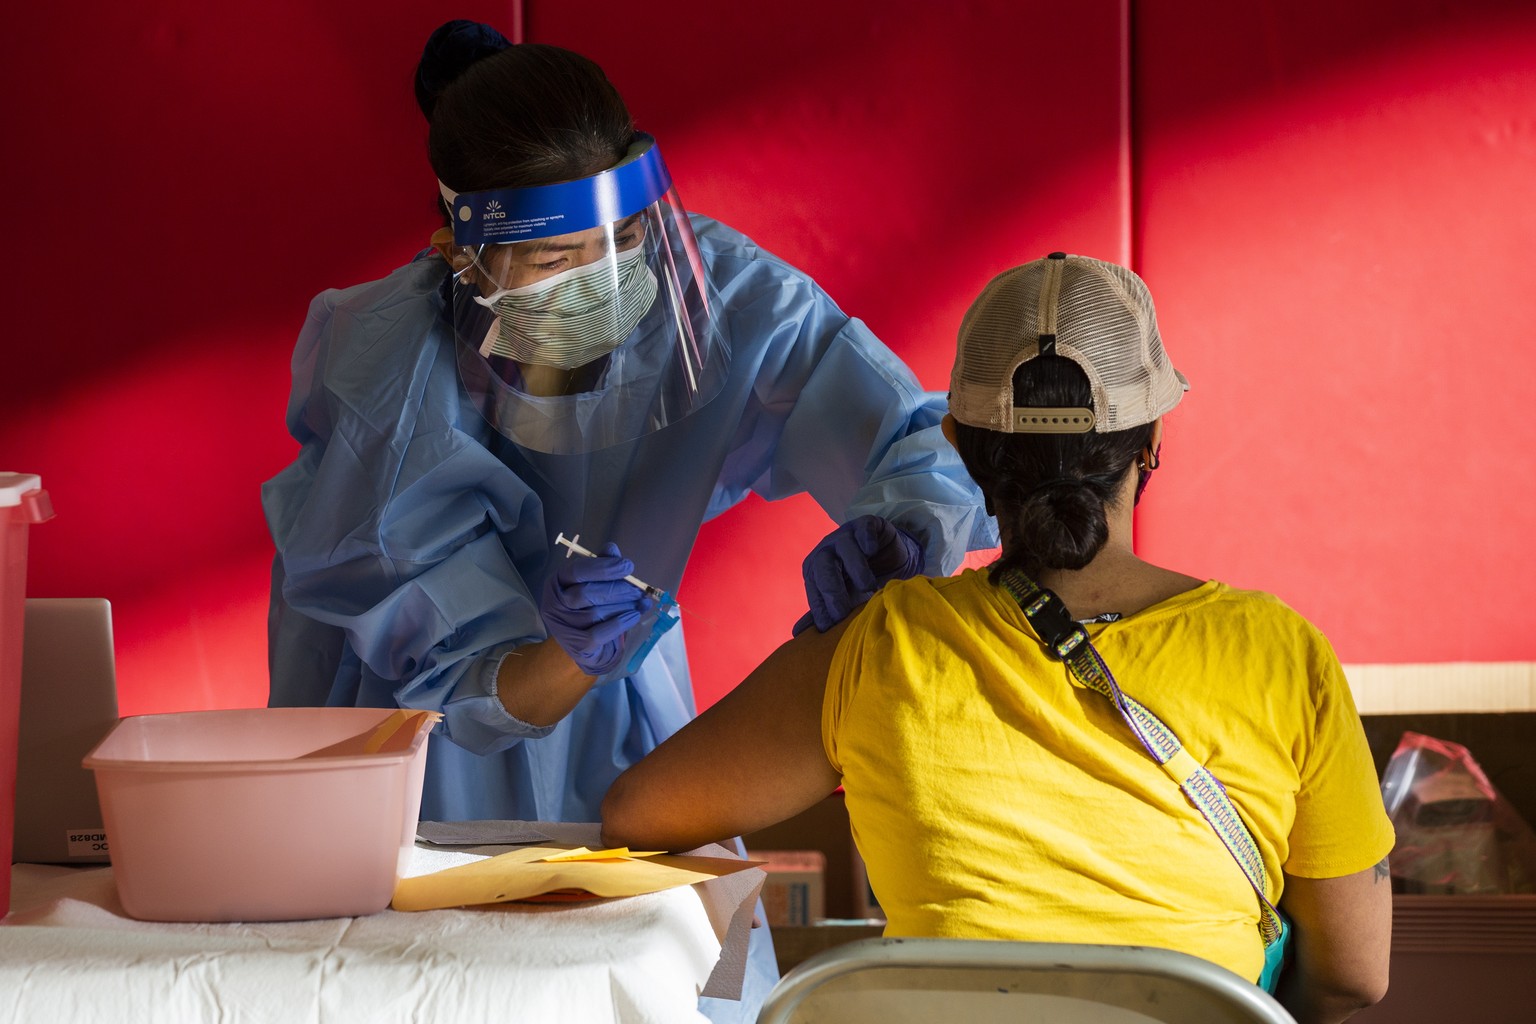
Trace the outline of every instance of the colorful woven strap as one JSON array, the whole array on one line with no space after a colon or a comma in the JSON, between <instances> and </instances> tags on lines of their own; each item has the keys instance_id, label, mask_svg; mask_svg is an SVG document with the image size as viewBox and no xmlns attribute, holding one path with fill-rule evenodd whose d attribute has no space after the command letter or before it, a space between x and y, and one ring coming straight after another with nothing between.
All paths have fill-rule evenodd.
<instances>
[{"instance_id":1,"label":"colorful woven strap","mask_svg":"<svg viewBox=\"0 0 1536 1024\"><path fill-rule=\"evenodd\" d=\"M1282 935L1279 915L1267 896L1267 874L1257 844L1219 781L1185 750L1180 740L1153 712L1123 693L1082 626L1073 620L1058 597L1013 568L1002 571L1000 582L1017 602L1049 653L1068 665L1073 675L1085 686L1108 697L1156 763L1178 784L1189 800L1213 828L1255 890L1261 904L1260 931L1266 948Z\"/></svg>"}]
</instances>

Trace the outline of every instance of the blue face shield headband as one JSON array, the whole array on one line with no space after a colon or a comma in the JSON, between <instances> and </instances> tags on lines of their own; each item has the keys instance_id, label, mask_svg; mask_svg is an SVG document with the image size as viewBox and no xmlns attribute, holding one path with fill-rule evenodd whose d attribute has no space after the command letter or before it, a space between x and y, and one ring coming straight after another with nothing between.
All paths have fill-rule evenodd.
<instances>
[{"instance_id":1,"label":"blue face shield headband","mask_svg":"<svg viewBox=\"0 0 1536 1024\"><path fill-rule=\"evenodd\" d=\"M450 210L455 245L464 246L520 242L578 232L614 223L655 203L672 188L672 179L651 136L641 134L617 166L583 179L542 186L457 194L439 181L439 188Z\"/></svg>"},{"instance_id":2,"label":"blue face shield headband","mask_svg":"<svg viewBox=\"0 0 1536 1024\"><path fill-rule=\"evenodd\" d=\"M526 188L457 193L439 183L453 229L451 303L460 374L472 403L495 430L521 447L546 454L580 454L632 441L689 415L718 394L729 370L729 344L717 315L720 305L690 223L653 138L641 134L616 166L579 180Z\"/></svg>"}]
</instances>

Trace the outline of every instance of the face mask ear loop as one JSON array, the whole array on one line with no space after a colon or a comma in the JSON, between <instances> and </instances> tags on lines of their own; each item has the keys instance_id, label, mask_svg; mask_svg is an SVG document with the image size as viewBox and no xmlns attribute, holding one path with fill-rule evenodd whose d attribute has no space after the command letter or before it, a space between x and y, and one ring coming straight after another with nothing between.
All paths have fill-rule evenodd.
<instances>
[{"instance_id":1,"label":"face mask ear loop","mask_svg":"<svg viewBox=\"0 0 1536 1024\"><path fill-rule=\"evenodd\" d=\"M1160 444L1156 449L1150 450L1144 449L1137 463L1138 477L1133 504L1139 503L1140 499L1150 480L1153 471L1160 467Z\"/></svg>"},{"instance_id":2,"label":"face mask ear loop","mask_svg":"<svg viewBox=\"0 0 1536 1024\"><path fill-rule=\"evenodd\" d=\"M471 296L471 300L495 314L500 315L496 305L499 299L508 293L510 289L498 289L489 295L476 294Z\"/></svg>"},{"instance_id":3,"label":"face mask ear loop","mask_svg":"<svg viewBox=\"0 0 1536 1024\"><path fill-rule=\"evenodd\" d=\"M486 279L485 269L480 266L477 256L472 247L455 245L451 242L440 251L449 265L451 274L456 284L463 283L471 286L476 279ZM462 281L466 274L472 274L469 282Z\"/></svg>"}]
</instances>

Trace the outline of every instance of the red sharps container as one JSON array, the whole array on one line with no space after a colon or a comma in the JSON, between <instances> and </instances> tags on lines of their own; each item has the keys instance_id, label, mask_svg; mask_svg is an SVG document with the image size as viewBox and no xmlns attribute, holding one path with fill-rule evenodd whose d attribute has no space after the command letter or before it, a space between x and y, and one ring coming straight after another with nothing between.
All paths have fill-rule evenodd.
<instances>
[{"instance_id":1,"label":"red sharps container","mask_svg":"<svg viewBox=\"0 0 1536 1024\"><path fill-rule=\"evenodd\" d=\"M27 543L30 525L53 517L52 505L38 475L0 471L0 578L0 855L0 917L9 912L13 839L26 586Z\"/></svg>"}]
</instances>

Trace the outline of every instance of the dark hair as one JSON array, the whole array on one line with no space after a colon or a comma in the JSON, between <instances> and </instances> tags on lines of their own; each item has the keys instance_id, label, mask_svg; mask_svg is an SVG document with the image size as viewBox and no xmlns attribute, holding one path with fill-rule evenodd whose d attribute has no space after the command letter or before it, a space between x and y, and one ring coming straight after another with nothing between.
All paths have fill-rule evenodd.
<instances>
[{"instance_id":1,"label":"dark hair","mask_svg":"<svg viewBox=\"0 0 1536 1024\"><path fill-rule=\"evenodd\" d=\"M1150 441L1152 424L1107 433L1055 434L1009 434L955 423L957 447L963 463L984 494L989 511L1005 526L1003 555L992 567L993 579L1002 568L1014 567L1032 576L1044 569L1081 569L1097 555L1109 536L1105 505L1114 503L1137 457ZM1015 371L1013 383L1016 404L1021 406L1092 407L1091 384L1082 369L1067 357L1048 355L1028 360Z\"/></svg>"},{"instance_id":2,"label":"dark hair","mask_svg":"<svg viewBox=\"0 0 1536 1024\"><path fill-rule=\"evenodd\" d=\"M417 104L430 123L438 96L472 64L481 59L504 50L512 44L498 31L487 24L461 19L444 22L429 37L418 64L413 85Z\"/></svg>"},{"instance_id":3,"label":"dark hair","mask_svg":"<svg viewBox=\"0 0 1536 1024\"><path fill-rule=\"evenodd\" d=\"M623 100L597 63L570 51L550 45L524 43L509 46L472 62L438 91L430 116L429 157L437 177L450 188L462 192L541 185L580 178L610 168L622 158L635 136L633 121Z\"/></svg>"}]
</instances>

